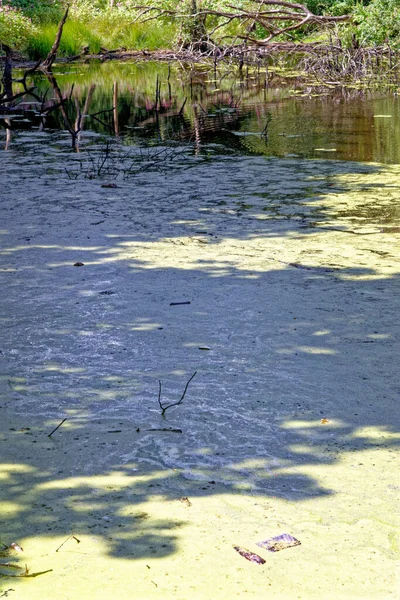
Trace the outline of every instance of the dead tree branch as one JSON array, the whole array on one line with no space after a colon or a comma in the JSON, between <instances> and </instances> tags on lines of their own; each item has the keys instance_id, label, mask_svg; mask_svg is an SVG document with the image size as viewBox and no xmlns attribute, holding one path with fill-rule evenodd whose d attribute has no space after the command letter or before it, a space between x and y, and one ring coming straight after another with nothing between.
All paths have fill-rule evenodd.
<instances>
[{"instance_id":1,"label":"dead tree branch","mask_svg":"<svg viewBox=\"0 0 400 600\"><path fill-rule=\"evenodd\" d=\"M41 97L35 92L36 87L34 86L28 87L27 79L29 75L32 75L37 69L40 63L39 62L25 71L21 79L12 79L12 54L10 53L7 58L7 63L4 70L1 84L2 84L0 92L0 105L2 110L13 110L15 101L28 95L37 101L41 101ZM13 84L15 83L22 84L23 90L13 94Z\"/></svg>"},{"instance_id":2,"label":"dead tree branch","mask_svg":"<svg viewBox=\"0 0 400 600\"><path fill-rule=\"evenodd\" d=\"M52 65L56 57L60 43L64 25L67 19L69 11L69 4L67 4L66 10L59 24L56 36L52 47L45 60L41 62L40 66L41 70L46 71L51 70Z\"/></svg>"},{"instance_id":3,"label":"dead tree branch","mask_svg":"<svg viewBox=\"0 0 400 600\"><path fill-rule=\"evenodd\" d=\"M257 46L266 46L272 39L308 25L322 26L351 20L351 15L334 16L326 15L315 15L303 4L288 2L281 0L251 0L246 10L233 5L227 5L228 10L202 9L189 15L178 8L176 10L166 9L156 5L152 6L135 6L138 13L136 21L144 22L162 17L170 17L174 19L183 21L188 18L195 19L202 19L205 24L207 19L212 17L213 23L212 29L207 30L207 40L214 44L210 37L219 29L237 20L244 33L235 34L234 38L243 40ZM268 34L265 38L259 39L249 34L257 25ZM205 39L200 40L192 40L193 45ZM220 19L219 23L215 23L215 19Z\"/></svg>"}]
</instances>

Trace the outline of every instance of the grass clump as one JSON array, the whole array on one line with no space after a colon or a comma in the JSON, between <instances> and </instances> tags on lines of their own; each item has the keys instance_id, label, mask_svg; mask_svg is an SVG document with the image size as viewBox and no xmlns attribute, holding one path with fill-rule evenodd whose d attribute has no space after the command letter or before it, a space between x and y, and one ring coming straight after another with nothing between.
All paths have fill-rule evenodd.
<instances>
[{"instance_id":1,"label":"grass clump","mask_svg":"<svg viewBox=\"0 0 400 600\"><path fill-rule=\"evenodd\" d=\"M58 53L61 56L73 56L81 53L84 47L88 47L91 53L98 53L102 44L101 38L86 24L76 21L67 21L64 27ZM46 57L54 42L57 30L57 24L43 24L37 28L37 33L29 38L26 46L26 50L30 58L34 60L38 60Z\"/></svg>"},{"instance_id":2,"label":"grass clump","mask_svg":"<svg viewBox=\"0 0 400 600\"><path fill-rule=\"evenodd\" d=\"M156 50L171 47L171 43L176 33L176 28L174 24L170 23L158 23L155 21L151 23L132 23L127 26L125 22L115 22L109 23L108 27L104 27L104 22L100 20L97 28L94 24L95 29L104 42L105 48L114 49L123 47L127 49L138 50Z\"/></svg>"},{"instance_id":3,"label":"grass clump","mask_svg":"<svg viewBox=\"0 0 400 600\"><path fill-rule=\"evenodd\" d=\"M67 21L64 27L58 55L66 57L80 54L84 48L91 54L98 54L103 47L109 50L124 48L130 50L155 50L171 47L171 41L176 34L176 26L172 23L153 22L147 23L135 23L133 16L128 20L126 14L116 10L101 13L97 11L76 13L72 11L71 17ZM28 36L26 47L29 57L34 60L38 60L47 56L54 41L58 24L45 22L38 25L34 35Z\"/></svg>"}]
</instances>

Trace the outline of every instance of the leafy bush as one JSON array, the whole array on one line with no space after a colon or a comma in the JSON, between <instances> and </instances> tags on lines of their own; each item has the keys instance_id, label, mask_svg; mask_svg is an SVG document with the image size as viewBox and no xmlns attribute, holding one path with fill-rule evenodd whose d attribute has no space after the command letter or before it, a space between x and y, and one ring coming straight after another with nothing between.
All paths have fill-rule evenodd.
<instances>
[{"instance_id":1,"label":"leafy bush","mask_svg":"<svg viewBox=\"0 0 400 600\"><path fill-rule=\"evenodd\" d=\"M358 0L306 0L304 3L314 14L319 15L327 14L337 16L348 14L352 13L355 6Z\"/></svg>"},{"instance_id":2,"label":"leafy bush","mask_svg":"<svg viewBox=\"0 0 400 600\"><path fill-rule=\"evenodd\" d=\"M87 21L100 16L102 12L101 7L98 2L92 2L89 0L72 0L70 7L70 17L78 20Z\"/></svg>"},{"instance_id":3,"label":"leafy bush","mask_svg":"<svg viewBox=\"0 0 400 600\"><path fill-rule=\"evenodd\" d=\"M3 0L2 4L4 6L8 5L21 11L35 23L51 22L55 22L59 20L65 8L64 4L64 0Z\"/></svg>"},{"instance_id":4,"label":"leafy bush","mask_svg":"<svg viewBox=\"0 0 400 600\"><path fill-rule=\"evenodd\" d=\"M375 44L381 44L387 41L395 45L400 45L400 0L372 0L372 2L366 6L360 4L355 7L354 16L357 27L356 32L357 38L364 43L368 45Z\"/></svg>"},{"instance_id":5,"label":"leafy bush","mask_svg":"<svg viewBox=\"0 0 400 600\"><path fill-rule=\"evenodd\" d=\"M34 34L35 28L31 20L27 17L18 9L7 5L0 6L0 43L14 49L22 49L25 45L28 38Z\"/></svg>"}]
</instances>

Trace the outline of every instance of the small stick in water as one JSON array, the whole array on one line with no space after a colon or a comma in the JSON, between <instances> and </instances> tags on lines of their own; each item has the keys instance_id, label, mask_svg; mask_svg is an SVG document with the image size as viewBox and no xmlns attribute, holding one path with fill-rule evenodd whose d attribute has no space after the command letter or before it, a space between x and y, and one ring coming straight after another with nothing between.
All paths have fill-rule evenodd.
<instances>
[{"instance_id":1,"label":"small stick in water","mask_svg":"<svg viewBox=\"0 0 400 600\"><path fill-rule=\"evenodd\" d=\"M67 419L68 418L64 418L54 430L49 434L48 433L48 437L51 437L62 425Z\"/></svg>"},{"instance_id":2,"label":"small stick in water","mask_svg":"<svg viewBox=\"0 0 400 600\"><path fill-rule=\"evenodd\" d=\"M195 376L197 372L196 370L187 382L183 393L179 401L177 402L166 405L163 405L161 401L161 393L162 389L161 385L161 381L159 379L159 387L158 402L162 412L161 411L162 416L164 416L167 409L173 406L176 406L182 403L189 385L192 380Z\"/></svg>"},{"instance_id":3,"label":"small stick in water","mask_svg":"<svg viewBox=\"0 0 400 600\"><path fill-rule=\"evenodd\" d=\"M75 539L77 543L80 543L80 541L76 536L72 535L70 535L56 550L57 553L62 547L65 543L71 539Z\"/></svg>"}]
</instances>

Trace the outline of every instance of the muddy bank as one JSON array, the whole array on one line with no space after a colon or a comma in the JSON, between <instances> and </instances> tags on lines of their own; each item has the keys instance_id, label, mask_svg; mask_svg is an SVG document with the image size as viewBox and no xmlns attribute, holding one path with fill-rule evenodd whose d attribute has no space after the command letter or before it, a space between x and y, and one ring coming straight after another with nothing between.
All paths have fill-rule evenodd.
<instances>
[{"instance_id":1,"label":"muddy bank","mask_svg":"<svg viewBox=\"0 0 400 600\"><path fill-rule=\"evenodd\" d=\"M273 597L282 598L396 598L398 552L396 499L399 492L395 462L399 439L397 365L399 353L398 291L400 167L371 164L228 157L202 161L188 154L164 171L146 171L128 179L84 179L78 163L86 157L70 154L68 139L60 135L48 146L48 134L21 134L10 151L1 155L5 180L2 191L1 224L2 257L1 448L3 463L1 542L18 541L25 553L15 559L34 571L54 570L33 580L0 579L0 589L21 598L79 598L83 591L91 597L184 598ZM300 540L302 545L273 554L256 547L257 541L287 532ZM182 404L161 415L157 399L161 380L163 401L178 401L192 372L197 371ZM267 559L264 565L251 564L233 550L233 545L244 546ZM63 419L67 419L52 437L47 436Z\"/></svg>"}]
</instances>

